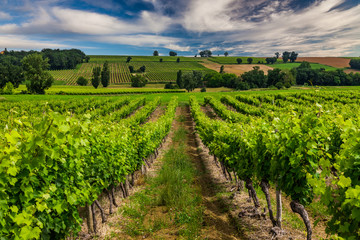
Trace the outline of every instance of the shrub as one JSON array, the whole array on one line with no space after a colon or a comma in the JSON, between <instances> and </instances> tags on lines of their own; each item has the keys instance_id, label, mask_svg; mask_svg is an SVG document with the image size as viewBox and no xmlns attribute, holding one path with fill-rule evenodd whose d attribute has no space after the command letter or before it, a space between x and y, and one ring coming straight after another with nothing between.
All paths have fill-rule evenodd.
<instances>
[{"instance_id":1,"label":"shrub","mask_svg":"<svg viewBox=\"0 0 360 240\"><path fill-rule=\"evenodd\" d=\"M131 66L128 66L130 73L134 73L134 67L130 65Z\"/></svg>"},{"instance_id":2,"label":"shrub","mask_svg":"<svg viewBox=\"0 0 360 240\"><path fill-rule=\"evenodd\" d=\"M179 86L176 84L174 84L170 82L168 83L166 83L164 89L179 89Z\"/></svg>"},{"instance_id":3,"label":"shrub","mask_svg":"<svg viewBox=\"0 0 360 240\"><path fill-rule=\"evenodd\" d=\"M13 91L14 87L12 83L11 82L7 82L4 88L2 89L0 89L0 94L4 94L9 95L13 94Z\"/></svg>"},{"instance_id":4,"label":"shrub","mask_svg":"<svg viewBox=\"0 0 360 240\"><path fill-rule=\"evenodd\" d=\"M282 89L284 86L282 82L277 82L275 85L276 88L278 89Z\"/></svg>"},{"instance_id":5,"label":"shrub","mask_svg":"<svg viewBox=\"0 0 360 240\"><path fill-rule=\"evenodd\" d=\"M242 63L242 59L241 58L237 58L236 60L238 64L241 64Z\"/></svg>"},{"instance_id":6,"label":"shrub","mask_svg":"<svg viewBox=\"0 0 360 240\"><path fill-rule=\"evenodd\" d=\"M131 77L131 86L134 87L144 87L148 81L147 80L143 75L137 74L136 75Z\"/></svg>"},{"instance_id":7,"label":"shrub","mask_svg":"<svg viewBox=\"0 0 360 240\"><path fill-rule=\"evenodd\" d=\"M360 69L360 59L351 59L349 64L352 69Z\"/></svg>"},{"instance_id":8,"label":"shrub","mask_svg":"<svg viewBox=\"0 0 360 240\"><path fill-rule=\"evenodd\" d=\"M86 86L88 83L88 81L85 77L81 76L77 79L76 83L81 86Z\"/></svg>"},{"instance_id":9,"label":"shrub","mask_svg":"<svg viewBox=\"0 0 360 240\"><path fill-rule=\"evenodd\" d=\"M144 65L139 68L139 69L141 72L145 72L146 68Z\"/></svg>"},{"instance_id":10,"label":"shrub","mask_svg":"<svg viewBox=\"0 0 360 240\"><path fill-rule=\"evenodd\" d=\"M236 88L238 90L249 90L250 88L249 84L246 82L243 81L239 82Z\"/></svg>"},{"instance_id":11,"label":"shrub","mask_svg":"<svg viewBox=\"0 0 360 240\"><path fill-rule=\"evenodd\" d=\"M206 92L206 88L204 86L202 89L201 87L201 92Z\"/></svg>"}]
</instances>

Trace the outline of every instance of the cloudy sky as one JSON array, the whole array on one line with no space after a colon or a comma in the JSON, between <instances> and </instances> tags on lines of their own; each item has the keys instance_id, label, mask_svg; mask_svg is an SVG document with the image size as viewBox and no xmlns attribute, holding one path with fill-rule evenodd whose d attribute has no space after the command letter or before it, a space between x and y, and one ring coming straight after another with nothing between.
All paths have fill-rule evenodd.
<instances>
[{"instance_id":1,"label":"cloudy sky","mask_svg":"<svg viewBox=\"0 0 360 240\"><path fill-rule=\"evenodd\" d=\"M272 56L274 52L293 51L299 52L299 56L360 56L360 0L282 0L276 1L262 0L74 0L0 0L0 49L7 47L8 50L54 48L78 48L89 54L150 55L157 49L161 55L167 55L170 50L177 51L179 55L191 56L205 49L210 49L216 54L222 54L227 50L230 55L253 56Z\"/></svg>"}]
</instances>

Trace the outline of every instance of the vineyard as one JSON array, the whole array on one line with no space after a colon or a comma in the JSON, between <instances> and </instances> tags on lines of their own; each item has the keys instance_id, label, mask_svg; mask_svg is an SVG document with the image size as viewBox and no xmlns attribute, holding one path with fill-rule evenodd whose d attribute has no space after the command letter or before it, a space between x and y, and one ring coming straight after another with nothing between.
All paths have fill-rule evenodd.
<instances>
[{"instance_id":1,"label":"vineyard","mask_svg":"<svg viewBox=\"0 0 360 240\"><path fill-rule=\"evenodd\" d=\"M135 70L139 69L142 65L146 67L145 75L150 82L172 82L176 81L176 73L180 70L184 72L189 72L195 70L205 73L213 71L206 68L197 62L197 58L180 57L180 62L176 62L177 57L149 57L144 56L132 57L133 59L128 63L126 63L126 56L92 56L90 59L90 63L82 63L77 69L71 70L66 70L50 71L55 80L64 81L68 85L76 85L76 81L78 77L82 76L90 80L92 76L92 69L97 66L102 66L105 61L109 61L110 73L110 83L113 84L129 83L132 75L129 70L129 66L133 66ZM163 62L158 61L163 58Z\"/></svg>"},{"instance_id":2,"label":"vineyard","mask_svg":"<svg viewBox=\"0 0 360 240\"><path fill-rule=\"evenodd\" d=\"M210 119L201 108L195 96L190 98L191 111L196 123L196 129L203 142L214 156L220 161L224 174L236 173L236 177L244 182L254 203L255 213L259 214L260 205L254 186L259 184L267 199L269 215L274 227L281 227L281 215L274 218L269 191L270 185L277 188L277 199L281 199L281 193L291 198L290 206L293 212L299 214L303 220L307 230L307 239L312 239L312 225L305 207L315 201L321 202L327 209L331 219L327 222L327 233L336 234L347 239L358 239L360 235L360 176L359 145L358 140L360 135L358 119L359 93L346 92L336 94L322 93L259 95L248 96L240 95L235 97L223 96L219 100L212 97L205 97L205 101L216 113L218 119ZM277 213L281 205L277 204Z\"/></svg>"},{"instance_id":3,"label":"vineyard","mask_svg":"<svg viewBox=\"0 0 360 240\"><path fill-rule=\"evenodd\" d=\"M63 239L71 234L76 235L81 230L84 219L91 221L86 224L96 232L99 227L94 214L100 211L103 223L107 215L98 199L103 194L110 200L110 214L117 205L116 191L122 192L125 198L128 194L127 184L133 184L135 171L140 171L150 165L149 160L156 157L171 128L178 102L177 97L166 98L161 95L155 96L140 96L88 98L77 97L60 100L44 100L0 101L1 152L0 233L1 239ZM222 93L192 94L182 104L189 104L196 134L214 159L214 164L219 164L223 175L235 183L246 187L253 205L252 215L261 217L259 195L259 189L265 194L267 212L273 227L282 230L282 197L288 199L291 210L300 216L305 225L308 239L313 239L313 228L320 220L311 223L312 217L308 211L308 206L316 203L326 209L326 232L334 239L360 239L360 148L359 143L360 135L358 114L360 101L360 91L313 92L229 94ZM270 189L276 190L276 202L269 193ZM248 213L239 212L239 217L246 217ZM160 108L164 109L154 116L153 112Z\"/></svg>"},{"instance_id":4,"label":"vineyard","mask_svg":"<svg viewBox=\"0 0 360 240\"><path fill-rule=\"evenodd\" d=\"M87 206L88 214L95 214L95 208L102 209L97 199L102 192L107 192L111 204L117 205L113 197L116 186L121 186L122 191L127 191L124 184L131 174L148 164L145 159L152 154L157 154L157 150L169 132L177 104L176 96L170 100L164 113L153 121L146 122L150 115L161 103L161 98L157 97L152 102L140 97L131 100L127 98L74 101L26 102L1 105L1 127L6 130L1 134L1 176L0 235L2 239L62 239L71 232L77 233L81 227L81 220L78 208ZM97 224L94 217L94 222L90 224L96 233Z\"/></svg>"}]
</instances>

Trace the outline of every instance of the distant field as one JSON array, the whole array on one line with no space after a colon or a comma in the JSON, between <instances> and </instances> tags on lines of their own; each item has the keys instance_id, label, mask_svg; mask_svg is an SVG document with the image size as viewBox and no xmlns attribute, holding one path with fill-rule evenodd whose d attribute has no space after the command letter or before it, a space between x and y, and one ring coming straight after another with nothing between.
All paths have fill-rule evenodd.
<instances>
[{"instance_id":1,"label":"distant field","mask_svg":"<svg viewBox=\"0 0 360 240\"><path fill-rule=\"evenodd\" d=\"M66 85L76 85L76 81L78 77L82 76L90 80L92 76L92 69L96 66L102 66L105 61L109 61L110 71L110 84L116 84L129 83L132 75L129 70L129 66L133 66L135 70L139 69L142 65L146 67L145 75L149 80L151 82L172 82L176 81L177 72L180 70L187 72L195 70L201 71L205 74L212 71L197 62L198 58L194 58L180 57L180 63L176 62L177 57L163 57L141 56L134 56L132 60L128 63L126 63L126 56L91 56L90 62L81 64L77 69L71 70L67 70L49 71L56 80L65 82ZM159 62L159 58L163 58L163 62Z\"/></svg>"},{"instance_id":2,"label":"distant field","mask_svg":"<svg viewBox=\"0 0 360 240\"><path fill-rule=\"evenodd\" d=\"M120 56L103 55L105 56L99 55L90 55L90 62L97 63L102 63L106 61L111 62L126 62L127 58L128 57L132 57L131 62L160 62L160 59L163 59L163 62L176 62L178 57L179 58L180 58L180 62L192 62L201 61L203 60L199 57L200 58L190 57L186 57L178 56L180 57L175 56L176 57L168 56Z\"/></svg>"},{"instance_id":3,"label":"distant field","mask_svg":"<svg viewBox=\"0 0 360 240\"><path fill-rule=\"evenodd\" d=\"M300 66L301 63L300 62L297 62L293 63L279 63L266 65L274 68L279 68L285 70L289 70L296 67ZM314 69L318 69L323 68L327 71L333 71L337 69L337 68L321 64L315 63L310 63L311 67Z\"/></svg>"},{"instance_id":4,"label":"distant field","mask_svg":"<svg viewBox=\"0 0 360 240\"><path fill-rule=\"evenodd\" d=\"M337 68L345 68L349 67L350 58L334 57L298 57L297 60L299 62L306 61L312 63L317 63L326 65L331 66Z\"/></svg>"},{"instance_id":5,"label":"distant field","mask_svg":"<svg viewBox=\"0 0 360 240\"><path fill-rule=\"evenodd\" d=\"M243 59L242 60L242 64L247 64L247 59L250 57L238 57L240 56L235 57L231 56L233 57L211 57L207 59L216 63L223 64L238 64L236 59L239 58ZM262 63L266 63L265 58L266 57L251 57L253 60L252 64Z\"/></svg>"}]
</instances>

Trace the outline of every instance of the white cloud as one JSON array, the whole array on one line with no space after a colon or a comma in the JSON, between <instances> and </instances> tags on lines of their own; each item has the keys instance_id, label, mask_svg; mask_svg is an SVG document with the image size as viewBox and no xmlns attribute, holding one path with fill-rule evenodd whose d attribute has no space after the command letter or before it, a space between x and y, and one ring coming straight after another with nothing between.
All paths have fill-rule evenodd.
<instances>
[{"instance_id":1,"label":"white cloud","mask_svg":"<svg viewBox=\"0 0 360 240\"><path fill-rule=\"evenodd\" d=\"M11 20L12 19L11 15L5 12L1 11L0 12L0 20Z\"/></svg>"},{"instance_id":2,"label":"white cloud","mask_svg":"<svg viewBox=\"0 0 360 240\"><path fill-rule=\"evenodd\" d=\"M37 49L39 50L45 48L68 48L73 47L65 44L59 43L52 41L44 41L37 39L30 39L26 36L22 36L16 35L17 36L11 35L0 35L0 46L13 49L20 49L33 50Z\"/></svg>"}]
</instances>

